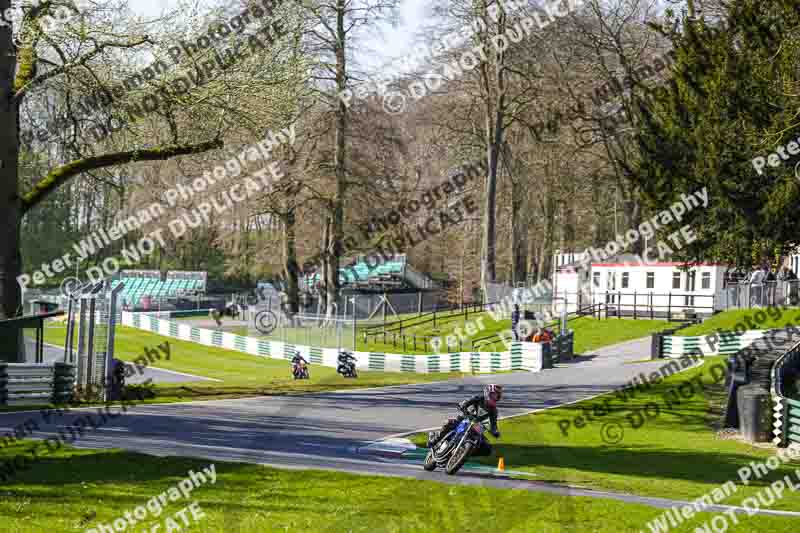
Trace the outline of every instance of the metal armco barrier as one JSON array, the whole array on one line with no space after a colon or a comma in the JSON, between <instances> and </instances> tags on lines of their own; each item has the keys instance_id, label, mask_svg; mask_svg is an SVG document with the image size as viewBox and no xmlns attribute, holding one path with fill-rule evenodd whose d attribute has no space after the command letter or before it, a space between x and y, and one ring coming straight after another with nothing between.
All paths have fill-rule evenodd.
<instances>
[{"instance_id":1,"label":"metal armco barrier","mask_svg":"<svg viewBox=\"0 0 800 533\"><path fill-rule=\"evenodd\" d=\"M70 398L74 384L74 367L65 363L45 364L25 364L3 363L0 366L0 405L30 405L56 403L64 403Z\"/></svg>"},{"instance_id":2,"label":"metal armco barrier","mask_svg":"<svg viewBox=\"0 0 800 533\"><path fill-rule=\"evenodd\" d=\"M781 447L786 447L792 444L800 444L800 401L787 398L781 398L775 401L775 416L776 422L773 427L777 428L772 433L777 435L773 442Z\"/></svg>"},{"instance_id":3,"label":"metal armco barrier","mask_svg":"<svg viewBox=\"0 0 800 533\"><path fill-rule=\"evenodd\" d=\"M552 358L554 362L562 362L571 360L574 356L574 331L571 330L565 334L555 337L551 344Z\"/></svg>"},{"instance_id":4,"label":"metal armco barrier","mask_svg":"<svg viewBox=\"0 0 800 533\"><path fill-rule=\"evenodd\" d=\"M771 374L771 393L774 404L773 411L773 443L780 447L786 447L793 443L800 444L800 400L787 397L789 380L800 378L800 342L797 342L774 363Z\"/></svg>"},{"instance_id":5,"label":"metal armco barrier","mask_svg":"<svg viewBox=\"0 0 800 533\"><path fill-rule=\"evenodd\" d=\"M59 362L55 362L54 367L53 390L52 403L58 405L67 403L72 400L73 394L77 376L76 367L67 363Z\"/></svg>"},{"instance_id":6,"label":"metal armco barrier","mask_svg":"<svg viewBox=\"0 0 800 533\"><path fill-rule=\"evenodd\" d=\"M688 321L678 326L652 334L651 349L651 359L653 360L662 358L666 356L678 356L696 353L700 344L704 337L673 337L674 333L695 324L698 321Z\"/></svg>"}]
</instances>

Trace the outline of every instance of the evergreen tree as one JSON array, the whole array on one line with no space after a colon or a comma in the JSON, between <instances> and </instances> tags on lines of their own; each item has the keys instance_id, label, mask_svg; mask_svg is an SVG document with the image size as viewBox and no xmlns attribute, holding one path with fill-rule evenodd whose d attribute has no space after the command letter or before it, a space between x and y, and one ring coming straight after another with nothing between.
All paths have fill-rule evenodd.
<instances>
[{"instance_id":1,"label":"evergreen tree","mask_svg":"<svg viewBox=\"0 0 800 533\"><path fill-rule=\"evenodd\" d=\"M674 31L655 27L672 41L677 55L671 82L653 93L653 97L640 103L641 122L638 137L642 158L636 169L630 170L654 210L664 209L685 194L707 187L709 192L709 207L691 210L680 224L690 224L699 239L683 249L679 257L684 260L715 260L746 267L769 256L786 254L798 242L797 221L800 181L794 174L800 155L775 167L766 165L759 174L751 161L758 156L766 157L776 149L800 137L798 66L800 14L796 0L778 0L770 2L744 0L731 3L724 18L713 23L688 18Z\"/></svg>"}]
</instances>

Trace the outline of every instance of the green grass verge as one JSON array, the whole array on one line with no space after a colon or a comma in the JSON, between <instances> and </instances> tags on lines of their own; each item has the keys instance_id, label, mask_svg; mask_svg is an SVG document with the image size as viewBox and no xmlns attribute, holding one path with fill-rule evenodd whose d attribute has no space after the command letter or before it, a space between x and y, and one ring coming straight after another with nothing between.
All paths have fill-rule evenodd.
<instances>
[{"instance_id":1,"label":"green grass verge","mask_svg":"<svg viewBox=\"0 0 800 533\"><path fill-rule=\"evenodd\" d=\"M734 439L720 439L710 424L722 416L721 404L725 394L723 386L714 381L710 368L716 364L724 365L724 357L707 358L704 365L672 376L625 400L615 392L575 404L500 422L501 439L495 443L495 457L481 461L493 465L498 455L504 457L506 468L536 473L539 479L585 487L676 499L696 499L728 481L739 482L737 470L753 461L763 461L776 453L775 449L758 448ZM799 485L795 470L800 464L789 463L747 486L737 483L737 489L725 503L739 506L745 497L753 496L772 482L788 474ZM772 508L796 511L800 505L800 492L788 492ZM658 405L658 415L648 419L638 428L639 418L631 413L639 412L649 404ZM563 434L559 424L563 420L574 421L583 416L580 429L573 423ZM682 385L687 396L676 403L670 394ZM412 439L420 446L425 444L425 435L417 435ZM696 384L692 395L686 381ZM696 379L702 380L702 389ZM649 410L655 415L655 407Z\"/></svg>"},{"instance_id":2,"label":"green grass verge","mask_svg":"<svg viewBox=\"0 0 800 533\"><path fill-rule=\"evenodd\" d=\"M569 326L575 333L575 353L585 353L602 347L640 338L673 326L670 322L659 320L596 319L589 317L580 317L570 321ZM511 329L511 320L495 321L488 312L471 314L468 322L482 321L484 329L472 339L482 338ZM440 336L445 344L447 335L453 335L458 327L465 333L465 322L462 315L445 321L435 329L431 326L417 331L417 335ZM500 341L479 346L479 351L507 351L505 345ZM391 352L399 350L390 344L371 344L368 349L375 351L384 351ZM430 348L426 351L417 350L413 352L409 347L408 353L431 353ZM466 341L463 346L466 352L472 348Z\"/></svg>"},{"instance_id":3,"label":"green grass verge","mask_svg":"<svg viewBox=\"0 0 800 533\"><path fill-rule=\"evenodd\" d=\"M438 381L463 376L458 373L423 374L390 372L360 372L358 379L346 379L337 374L334 369L315 365L311 365L311 380L295 380L291 378L289 361L276 360L166 337L142 330L126 327L117 327L115 341L115 357L129 362L144 354L144 348L152 348L169 341L171 359L156 361L152 366L222 380L221 382L203 381L175 384L164 383L155 385L157 397L152 402L165 402L285 393L315 392ZM45 341L57 345L64 345L65 328L51 325L45 329Z\"/></svg>"},{"instance_id":4,"label":"green grass verge","mask_svg":"<svg viewBox=\"0 0 800 533\"><path fill-rule=\"evenodd\" d=\"M599 348L645 337L673 326L674 324L666 321L658 320L596 319L589 317L581 317L570 322L570 328L575 331L575 340L574 351L578 354L590 352Z\"/></svg>"},{"instance_id":5,"label":"green grass verge","mask_svg":"<svg viewBox=\"0 0 800 533\"><path fill-rule=\"evenodd\" d=\"M800 309L774 307L772 308L735 310L727 311L715 315L701 323L676 332L677 336L694 336L707 335L719 330L726 331L735 331L738 325L739 330L752 330L775 329L800 324Z\"/></svg>"},{"instance_id":6,"label":"green grass verge","mask_svg":"<svg viewBox=\"0 0 800 533\"><path fill-rule=\"evenodd\" d=\"M192 470L196 472L213 464L217 480L194 489L188 499L170 500L159 514L155 505L140 523L126 531L150 531L153 526L160 523L159 531L168 531L165 521L169 516L181 527L172 531L247 533L278 531L291 533L324 532L424 532L435 531L459 533L493 531L508 533L583 531L611 533L645 531L647 522L661 513L660 509L610 500L562 496L526 491L449 485L433 482L399 478L386 478L310 470L284 471L254 465L169 457L163 458L111 450L82 450L65 447L0 487L0 531L18 533L84 531L111 523L179 483ZM741 517L743 531L793 532L796 523L780 517ZM195 500L205 516L195 521L187 511L188 527L174 514ZM20 445L0 450L0 460L7 459L19 451ZM704 513L689 523L698 524L713 517Z\"/></svg>"},{"instance_id":7,"label":"green grass verge","mask_svg":"<svg viewBox=\"0 0 800 533\"><path fill-rule=\"evenodd\" d=\"M466 322L463 313L443 313L435 328L432 323L414 327L404 328L403 332L406 336L405 347L400 338L394 344L391 333L387 333L386 342L382 342L382 337L370 337L369 342L365 343L363 334L366 327L357 327L356 351L424 355L435 353L424 337L440 337L444 345L449 335L456 335L456 330L460 329L462 337L466 335L465 323L471 323L477 328L482 325L483 329L470 338L474 340L483 338L511 329L511 320L495 321L489 312L470 313ZM605 346L640 338L668 328L675 324L659 320L595 319L588 316L570 320L569 327L576 332L575 353L584 353ZM253 328L242 326L224 328L227 332L245 336L250 336L297 344L336 348L340 340L335 331L315 328L284 328L270 336L259 335ZM475 349L484 352L495 352L508 350L500 340L490 343L482 343ZM348 327L342 331L341 339L344 346L352 346L352 330ZM472 351L472 346L466 339L462 344L463 351ZM418 336L415 346L412 335Z\"/></svg>"}]
</instances>

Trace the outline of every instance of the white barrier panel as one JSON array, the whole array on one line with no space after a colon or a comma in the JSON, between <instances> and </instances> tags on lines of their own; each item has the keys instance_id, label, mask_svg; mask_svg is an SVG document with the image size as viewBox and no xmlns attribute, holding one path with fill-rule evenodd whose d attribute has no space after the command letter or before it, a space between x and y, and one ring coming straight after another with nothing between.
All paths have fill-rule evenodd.
<instances>
[{"instance_id":1,"label":"white barrier panel","mask_svg":"<svg viewBox=\"0 0 800 533\"><path fill-rule=\"evenodd\" d=\"M665 357L679 358L685 355L700 352L705 356L716 355L728 355L733 354L765 338L771 330L750 330L739 335L728 333L719 334L715 333L704 336L664 336L663 341L663 353Z\"/></svg>"},{"instance_id":2,"label":"white barrier panel","mask_svg":"<svg viewBox=\"0 0 800 533\"><path fill-rule=\"evenodd\" d=\"M519 367L525 370L538 372L542 370L543 364L543 347L541 343L515 342L512 345L510 354L511 358L511 364Z\"/></svg>"},{"instance_id":3,"label":"white barrier panel","mask_svg":"<svg viewBox=\"0 0 800 533\"><path fill-rule=\"evenodd\" d=\"M467 352L424 355L412 355L377 352L354 352L357 369L391 372L433 373L461 372L466 373L488 373L513 370L542 371L542 348L541 344L514 342L510 352ZM198 328L149 315L122 312L122 325L157 332L162 335L208 346L213 346L275 359L287 360L296 349L310 364L336 368L338 365L338 350L334 348L321 348L240 336L224 332Z\"/></svg>"}]
</instances>

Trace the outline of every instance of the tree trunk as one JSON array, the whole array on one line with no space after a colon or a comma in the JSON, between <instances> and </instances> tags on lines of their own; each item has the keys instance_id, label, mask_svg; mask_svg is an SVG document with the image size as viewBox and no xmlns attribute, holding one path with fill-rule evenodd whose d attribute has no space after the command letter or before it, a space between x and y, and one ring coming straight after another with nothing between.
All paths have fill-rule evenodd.
<instances>
[{"instance_id":1,"label":"tree trunk","mask_svg":"<svg viewBox=\"0 0 800 533\"><path fill-rule=\"evenodd\" d=\"M336 192L333 199L332 212L332 223L329 247L328 264L328 276L326 284L327 299L326 318L334 315L334 303L338 300L339 288L339 258L343 248L343 208L346 184L346 142L348 111L347 107L342 99L337 99L334 168L335 166ZM345 49L346 36L345 27L346 0L337 0L337 36L338 40L336 48L336 77L337 93L342 94L346 89L347 77Z\"/></svg>"},{"instance_id":2,"label":"tree trunk","mask_svg":"<svg viewBox=\"0 0 800 533\"><path fill-rule=\"evenodd\" d=\"M284 219L285 230L284 245L284 275L287 285L286 290L288 297L289 308L293 314L299 313L299 295L298 268L296 250L296 215L294 209L289 209Z\"/></svg>"},{"instance_id":3,"label":"tree trunk","mask_svg":"<svg viewBox=\"0 0 800 533\"><path fill-rule=\"evenodd\" d=\"M537 246L535 240L529 240L529 251L530 259L528 269L529 276L531 279L538 280L539 278L539 272L541 268L541 263L539 255L539 250Z\"/></svg>"},{"instance_id":4,"label":"tree trunk","mask_svg":"<svg viewBox=\"0 0 800 533\"><path fill-rule=\"evenodd\" d=\"M323 229L322 241L321 246L323 261L321 262L319 278L322 282L320 291L319 292L321 306L327 310L329 298L327 289L328 281L329 262L327 258L329 247L330 249L330 238L331 220L329 215L325 217L325 221Z\"/></svg>"},{"instance_id":5,"label":"tree trunk","mask_svg":"<svg viewBox=\"0 0 800 533\"><path fill-rule=\"evenodd\" d=\"M544 212L545 226L544 232L539 254L540 260L539 265L539 269L537 273L537 282L546 279L550 276L552 267L553 242L554 230L554 220L556 203L552 196L548 196L545 200L545 208Z\"/></svg>"},{"instance_id":6,"label":"tree trunk","mask_svg":"<svg viewBox=\"0 0 800 533\"><path fill-rule=\"evenodd\" d=\"M488 167L486 182L486 194L484 204L483 247L481 255L481 283L485 296L487 293L487 283L496 279L496 199L498 166L500 150L503 144L504 128L506 87L505 80L505 52L500 52L495 57L495 68L496 84L493 91L491 82L488 69L484 67L483 72L486 94L486 132ZM505 33L505 25L506 15L502 12L498 20L498 34ZM492 103L492 92L496 94L493 106ZM483 15L488 18L488 12L484 10ZM487 39L487 49L489 44Z\"/></svg>"},{"instance_id":7,"label":"tree trunk","mask_svg":"<svg viewBox=\"0 0 800 533\"><path fill-rule=\"evenodd\" d=\"M0 27L0 280L0 320L6 319L16 316L20 310L21 302L21 293L17 278L21 273L20 230L22 215L22 204L19 192L18 169L19 145L19 126L18 103L13 100L16 65L16 53L12 40L12 27L7 25ZM0 360L12 362L23 362L25 358L22 332L0 329ZM10 0L0 0L0 12L5 13L10 7Z\"/></svg>"},{"instance_id":8,"label":"tree trunk","mask_svg":"<svg viewBox=\"0 0 800 533\"><path fill-rule=\"evenodd\" d=\"M511 266L512 270L511 274L512 284L516 286L517 283L526 281L527 276L527 262L528 256L527 233L527 228L523 227L523 220L522 211L524 200L525 188L519 179L512 179L512 203L511 226L511 243L512 257Z\"/></svg>"},{"instance_id":9,"label":"tree trunk","mask_svg":"<svg viewBox=\"0 0 800 533\"><path fill-rule=\"evenodd\" d=\"M623 203L626 225L625 230L638 228L642 222L642 218L640 204L635 195L639 193L635 188L632 191L628 192L627 196ZM631 245L630 253L636 254L641 256L644 250L644 237L640 235L640 238Z\"/></svg>"}]
</instances>

